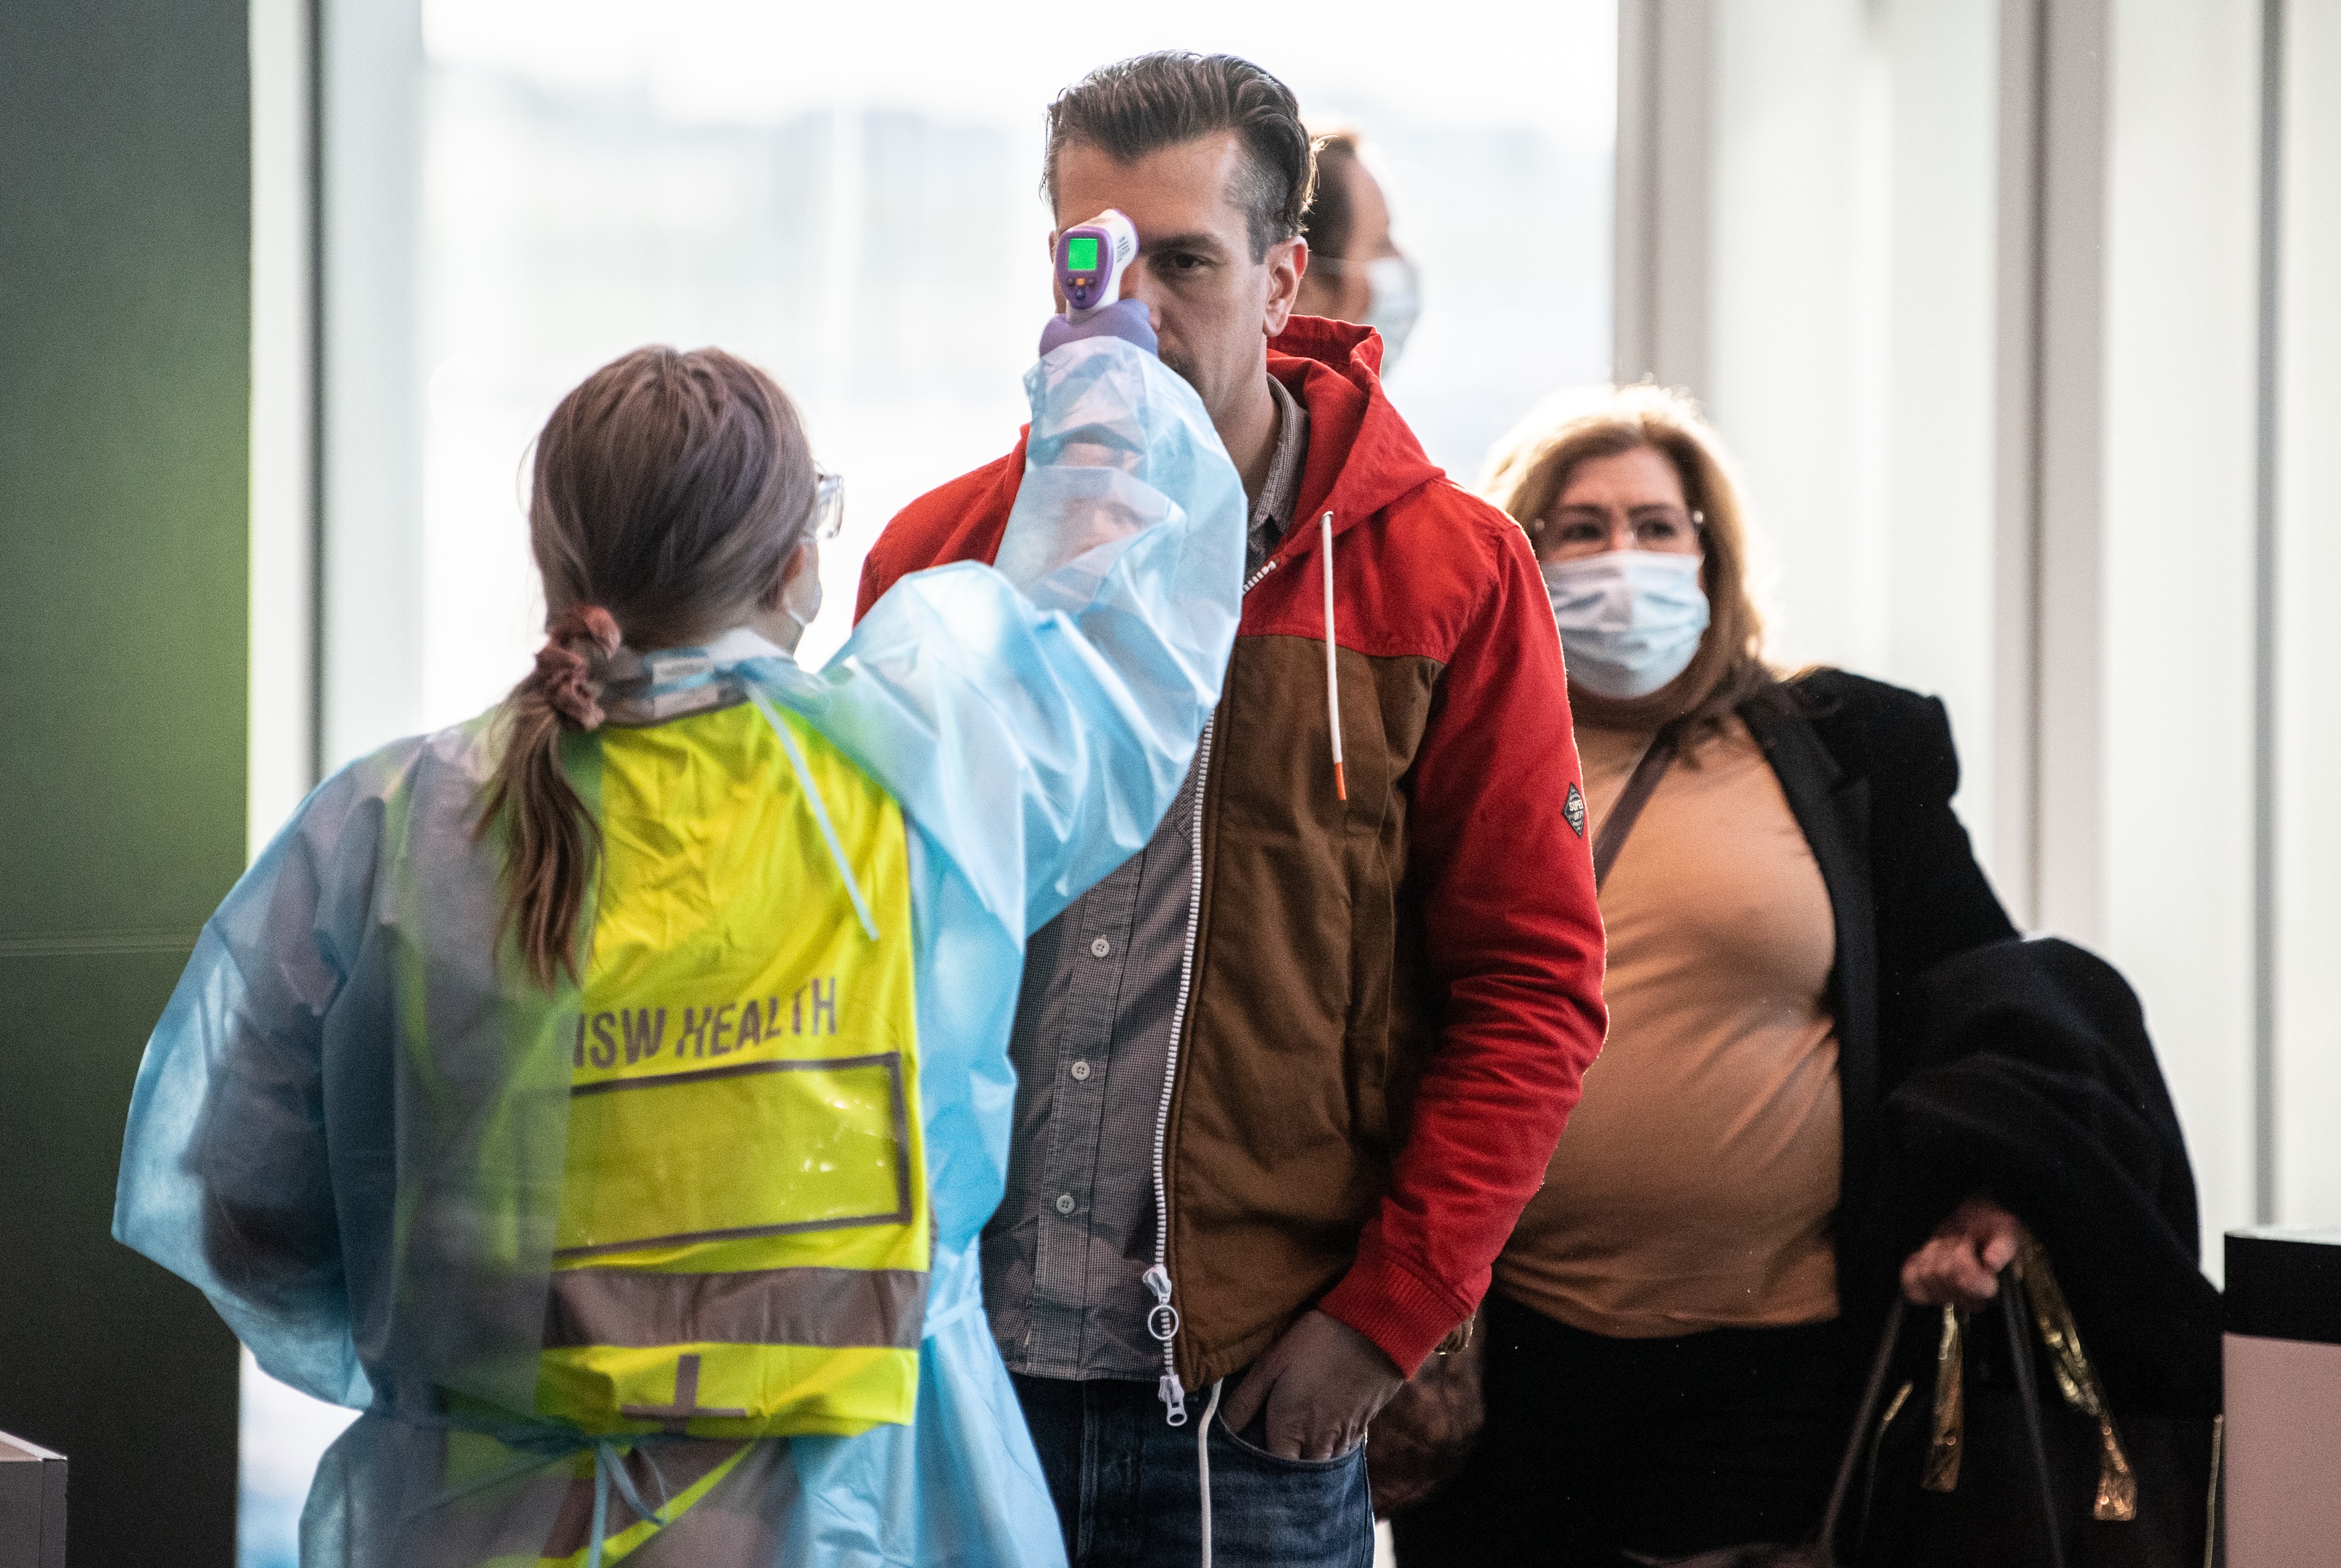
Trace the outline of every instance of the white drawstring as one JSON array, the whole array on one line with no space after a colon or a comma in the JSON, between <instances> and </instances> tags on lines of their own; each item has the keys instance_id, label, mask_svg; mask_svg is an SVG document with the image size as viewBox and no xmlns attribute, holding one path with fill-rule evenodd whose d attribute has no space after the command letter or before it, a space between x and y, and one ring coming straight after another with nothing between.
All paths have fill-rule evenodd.
<instances>
[{"instance_id":1,"label":"white drawstring","mask_svg":"<svg viewBox=\"0 0 2341 1568\"><path fill-rule=\"evenodd\" d=\"M610 1492L613 1484L638 1520L663 1528L669 1523L662 1508L654 1511L646 1506L625 1467L625 1455L607 1437L594 1439L594 1489L585 1568L602 1568L605 1555ZM652 1463L652 1474L660 1480L662 1505L667 1500L663 1478Z\"/></svg>"},{"instance_id":2,"label":"white drawstring","mask_svg":"<svg viewBox=\"0 0 2341 1568\"><path fill-rule=\"evenodd\" d=\"M1212 1505L1208 1441L1212 1421L1219 1406L1224 1385L1223 1378L1212 1385L1197 1438L1200 1506L1200 1568L1212 1568Z\"/></svg>"},{"instance_id":3,"label":"white drawstring","mask_svg":"<svg viewBox=\"0 0 2341 1568\"><path fill-rule=\"evenodd\" d=\"M1332 760L1338 799L1346 801L1338 678L1332 561L1332 511L1327 511L1320 519L1321 562L1324 583L1324 634Z\"/></svg>"}]
</instances>

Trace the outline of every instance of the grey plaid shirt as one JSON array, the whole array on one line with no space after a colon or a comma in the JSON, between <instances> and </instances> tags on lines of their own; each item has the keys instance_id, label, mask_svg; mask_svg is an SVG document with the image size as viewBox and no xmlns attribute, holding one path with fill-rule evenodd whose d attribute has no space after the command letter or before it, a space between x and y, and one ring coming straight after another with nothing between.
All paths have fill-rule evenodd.
<instances>
[{"instance_id":1,"label":"grey plaid shirt","mask_svg":"<svg viewBox=\"0 0 2341 1568\"><path fill-rule=\"evenodd\" d=\"M1022 1374L1060 1378L1154 1378L1161 1371L1161 1351L1144 1325L1153 1298L1141 1280L1153 1260L1156 1214L1152 1188L1152 1142L1170 1050L1170 1029L1191 902L1193 775L1145 847L1031 938L1010 1049L1019 1077L1006 1196L981 1238L984 1293L991 1329L1009 1368ZM1308 411L1271 377L1269 385L1280 416L1269 472L1250 515L1246 578L1262 564L1289 528L1306 461Z\"/></svg>"}]
</instances>

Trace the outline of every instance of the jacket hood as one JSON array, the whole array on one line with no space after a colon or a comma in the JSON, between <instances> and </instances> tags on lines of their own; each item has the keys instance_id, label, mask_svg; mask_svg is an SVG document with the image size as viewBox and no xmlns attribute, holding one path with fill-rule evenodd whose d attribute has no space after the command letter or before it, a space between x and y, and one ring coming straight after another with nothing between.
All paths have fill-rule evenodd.
<instances>
[{"instance_id":1,"label":"jacket hood","mask_svg":"<svg viewBox=\"0 0 2341 1568\"><path fill-rule=\"evenodd\" d=\"M1336 535L1444 479L1383 392L1379 375L1384 342L1372 328L1296 315L1267 348L1267 368L1310 412L1309 447L1293 521L1272 560L1290 560L1316 548L1318 517L1330 509ZM902 574L948 561L993 561L1024 474L1030 427L1006 455L929 492L903 510L866 556L857 600L857 620Z\"/></svg>"},{"instance_id":2,"label":"jacket hood","mask_svg":"<svg viewBox=\"0 0 2341 1568\"><path fill-rule=\"evenodd\" d=\"M1380 375L1384 340L1373 328L1295 314L1283 332L1268 343L1268 369L1310 412L1309 452L1288 545L1316 537L1316 530L1298 525L1331 509L1336 534L1443 477L1382 391Z\"/></svg>"}]
</instances>

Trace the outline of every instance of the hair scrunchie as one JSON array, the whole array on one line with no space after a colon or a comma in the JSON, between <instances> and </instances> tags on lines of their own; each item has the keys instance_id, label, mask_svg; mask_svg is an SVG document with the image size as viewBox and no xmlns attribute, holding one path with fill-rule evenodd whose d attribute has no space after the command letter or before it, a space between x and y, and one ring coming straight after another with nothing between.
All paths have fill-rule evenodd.
<instances>
[{"instance_id":1,"label":"hair scrunchie","mask_svg":"<svg viewBox=\"0 0 2341 1568\"><path fill-rule=\"evenodd\" d=\"M601 683L593 677L593 660L573 644L585 643L604 660L617 652L623 638L614 618L603 607L588 604L573 607L550 626L546 644L535 657L535 675L549 705L579 728L590 731L604 722L605 714L598 700Z\"/></svg>"}]
</instances>

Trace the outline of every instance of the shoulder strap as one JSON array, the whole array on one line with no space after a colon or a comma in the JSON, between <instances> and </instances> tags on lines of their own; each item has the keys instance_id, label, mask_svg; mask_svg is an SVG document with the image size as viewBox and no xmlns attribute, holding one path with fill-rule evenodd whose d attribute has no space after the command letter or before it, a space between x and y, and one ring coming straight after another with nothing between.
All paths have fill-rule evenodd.
<instances>
[{"instance_id":1,"label":"shoulder strap","mask_svg":"<svg viewBox=\"0 0 2341 1568\"><path fill-rule=\"evenodd\" d=\"M821 794L794 737L768 699L752 685L747 690L750 698L782 744L805 799L869 940L877 941L880 936L869 906L845 855Z\"/></svg>"},{"instance_id":2,"label":"shoulder strap","mask_svg":"<svg viewBox=\"0 0 2341 1568\"><path fill-rule=\"evenodd\" d=\"M1671 723L1658 729L1596 835L1592 856L1598 895L1637 820L1676 757L1679 732L1677 724Z\"/></svg>"}]
</instances>

